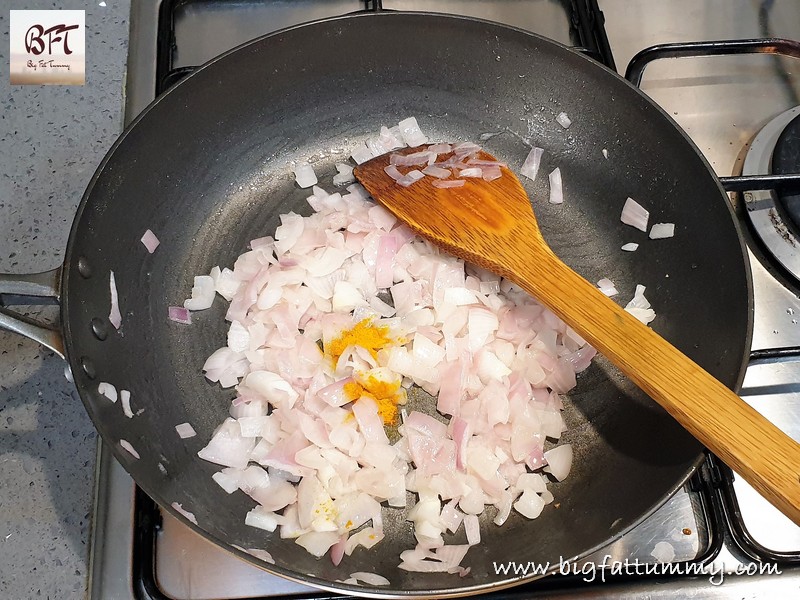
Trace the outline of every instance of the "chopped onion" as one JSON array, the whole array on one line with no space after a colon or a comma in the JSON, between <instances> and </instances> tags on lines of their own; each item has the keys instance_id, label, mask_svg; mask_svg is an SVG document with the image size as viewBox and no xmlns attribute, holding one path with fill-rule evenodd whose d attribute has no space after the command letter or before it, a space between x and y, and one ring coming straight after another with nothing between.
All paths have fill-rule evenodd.
<instances>
[{"instance_id":1,"label":"chopped onion","mask_svg":"<svg viewBox=\"0 0 800 600\"><path fill-rule=\"evenodd\" d=\"M389 585L390 581L384 577L374 573L366 572L355 572L350 574L350 578L373 586Z\"/></svg>"},{"instance_id":2,"label":"chopped onion","mask_svg":"<svg viewBox=\"0 0 800 600\"><path fill-rule=\"evenodd\" d=\"M403 120L398 123L402 137L406 144L410 147L415 147L429 143L428 142L428 138L422 133L415 117L410 117Z\"/></svg>"},{"instance_id":3,"label":"chopped onion","mask_svg":"<svg viewBox=\"0 0 800 600\"><path fill-rule=\"evenodd\" d=\"M437 144L434 144L428 147L428 152L432 152L436 154L446 154L452 152L452 145L445 143L441 143Z\"/></svg>"},{"instance_id":4,"label":"chopped onion","mask_svg":"<svg viewBox=\"0 0 800 600\"><path fill-rule=\"evenodd\" d=\"M471 546L481 543L480 514L493 505L498 526L507 520L512 508L529 518L537 517L554 498L539 471L549 463L555 477L565 476L564 445L544 456L544 439L558 440L565 428L560 395L572 388L596 351L536 301L506 280L464 263L417 236L371 199L360 184L331 195L316 184L307 200L314 215L284 214L274 235L257 238L229 269L212 268L209 283L197 280L188 307L211 305L217 292L229 302L227 344L214 352L202 367L208 380L237 390L226 418L197 456L225 467L211 477L228 493L245 493L257 503L245 522L292 540L315 556L326 555L336 566L359 547L369 549L385 537L381 505L408 509L417 544L400 554L400 569L466 575L470 570L461 565ZM480 146L467 141L453 146L438 143L410 154L388 157L387 175L406 186L428 175L432 186L444 188L465 186L465 179L449 179L454 172L492 180L502 175L503 162L476 159ZM358 161L405 145L428 143L412 118L369 139L353 153ZM404 407L412 384L437 397L432 415ZM464 522L467 544L453 544L451 536ZM390 443L385 427L395 417L399 438ZM365 580L356 572L344 581L355 584ZM543 150L532 151L538 169ZM336 168L340 175L349 174L349 167ZM380 581L367 574L369 586ZM413 169L404 176L397 167Z\"/></svg>"},{"instance_id":5,"label":"chopped onion","mask_svg":"<svg viewBox=\"0 0 800 600\"><path fill-rule=\"evenodd\" d=\"M644 295L645 286L637 285L633 299L626 305L625 309L639 320L645 324L647 324L654 320L656 315L649 302Z\"/></svg>"},{"instance_id":6,"label":"chopped onion","mask_svg":"<svg viewBox=\"0 0 800 600\"><path fill-rule=\"evenodd\" d=\"M606 148L603 148L602 151L602 153L605 159L608 159L609 156L608 151Z\"/></svg>"},{"instance_id":7,"label":"chopped onion","mask_svg":"<svg viewBox=\"0 0 800 600\"><path fill-rule=\"evenodd\" d=\"M481 540L478 515L466 515L464 518L464 523L467 540L467 544L471 546L479 544Z\"/></svg>"},{"instance_id":8,"label":"chopped onion","mask_svg":"<svg viewBox=\"0 0 800 600\"><path fill-rule=\"evenodd\" d=\"M434 180L432 183L433 187L444 189L449 188L454 188L461 187L465 185L465 180Z\"/></svg>"},{"instance_id":9,"label":"chopped onion","mask_svg":"<svg viewBox=\"0 0 800 600\"><path fill-rule=\"evenodd\" d=\"M390 129L382 125L380 134L378 138L386 152L388 152L405 146L398 126L395 126Z\"/></svg>"},{"instance_id":10,"label":"chopped onion","mask_svg":"<svg viewBox=\"0 0 800 600\"><path fill-rule=\"evenodd\" d=\"M565 112L562 112L557 115L556 120L561 126L565 129L569 128L571 124L571 121L568 116Z\"/></svg>"},{"instance_id":11,"label":"chopped onion","mask_svg":"<svg viewBox=\"0 0 800 600\"><path fill-rule=\"evenodd\" d=\"M675 226L674 223L657 223L652 226L649 236L650 239L664 239L673 237L674 235Z\"/></svg>"},{"instance_id":12,"label":"chopped onion","mask_svg":"<svg viewBox=\"0 0 800 600\"><path fill-rule=\"evenodd\" d=\"M98 392L113 402L117 401L118 396L116 388L111 383L101 382L98 386Z\"/></svg>"},{"instance_id":13,"label":"chopped onion","mask_svg":"<svg viewBox=\"0 0 800 600\"><path fill-rule=\"evenodd\" d=\"M275 561L269 552L265 550L261 549L254 549L246 549L245 552L261 560L270 564L275 564Z\"/></svg>"},{"instance_id":14,"label":"chopped onion","mask_svg":"<svg viewBox=\"0 0 800 600\"><path fill-rule=\"evenodd\" d=\"M621 248L623 251L632 252L637 250L640 244L636 243L625 243Z\"/></svg>"},{"instance_id":15,"label":"chopped onion","mask_svg":"<svg viewBox=\"0 0 800 600\"><path fill-rule=\"evenodd\" d=\"M549 175L550 185L550 191L549 202L552 204L559 204L563 203L563 191L561 173L559 168L555 168Z\"/></svg>"},{"instance_id":16,"label":"chopped onion","mask_svg":"<svg viewBox=\"0 0 800 600\"><path fill-rule=\"evenodd\" d=\"M545 469L549 472L559 481L563 481L568 475L570 471L573 457L573 453L571 444L563 444L544 453L544 457L547 462Z\"/></svg>"},{"instance_id":17,"label":"chopped onion","mask_svg":"<svg viewBox=\"0 0 800 600\"><path fill-rule=\"evenodd\" d=\"M373 158L374 156L373 152L363 143L359 146L352 152L351 157L358 165L362 164Z\"/></svg>"},{"instance_id":18,"label":"chopped onion","mask_svg":"<svg viewBox=\"0 0 800 600\"><path fill-rule=\"evenodd\" d=\"M189 310L195 311L204 310L211 307L216 293L214 282L211 276L196 276L194 279L194 285L191 291L191 298L184 301L184 307Z\"/></svg>"},{"instance_id":19,"label":"chopped onion","mask_svg":"<svg viewBox=\"0 0 800 600\"><path fill-rule=\"evenodd\" d=\"M180 438L184 439L196 436L196 432L192 426L187 422L175 426L176 431Z\"/></svg>"},{"instance_id":20,"label":"chopped onion","mask_svg":"<svg viewBox=\"0 0 800 600\"><path fill-rule=\"evenodd\" d=\"M393 153L390 157L390 164L398 166L414 166L429 165L436 160L436 153L426 151L422 151L420 152L405 154Z\"/></svg>"},{"instance_id":21,"label":"chopped onion","mask_svg":"<svg viewBox=\"0 0 800 600\"><path fill-rule=\"evenodd\" d=\"M544 151L542 148L534 147L528 154L520 170L520 174L532 180L536 179Z\"/></svg>"},{"instance_id":22,"label":"chopped onion","mask_svg":"<svg viewBox=\"0 0 800 600\"><path fill-rule=\"evenodd\" d=\"M647 225L649 217L649 212L633 199L629 197L624 204L621 216L621 221L626 224L645 232L647 231Z\"/></svg>"},{"instance_id":23,"label":"chopped onion","mask_svg":"<svg viewBox=\"0 0 800 600\"><path fill-rule=\"evenodd\" d=\"M501 177L502 177L502 169L498 166L486 166L482 168L482 178L486 181L493 181Z\"/></svg>"},{"instance_id":24,"label":"chopped onion","mask_svg":"<svg viewBox=\"0 0 800 600\"><path fill-rule=\"evenodd\" d=\"M141 239L142 244L144 245L151 255L159 245L160 242L154 233L149 229L147 229Z\"/></svg>"},{"instance_id":25,"label":"chopped onion","mask_svg":"<svg viewBox=\"0 0 800 600\"><path fill-rule=\"evenodd\" d=\"M175 509L178 513L182 515L191 522L196 525L198 524L194 514L184 509L180 503L174 502L171 505L173 509Z\"/></svg>"},{"instance_id":26,"label":"chopped onion","mask_svg":"<svg viewBox=\"0 0 800 600\"><path fill-rule=\"evenodd\" d=\"M669 542L661 541L655 544L655 546L651 554L659 563L671 563L674 559L676 554L673 546Z\"/></svg>"},{"instance_id":27,"label":"chopped onion","mask_svg":"<svg viewBox=\"0 0 800 600\"><path fill-rule=\"evenodd\" d=\"M607 296L612 297L618 294L618 291L612 281L606 278L604 278L597 282L598 288Z\"/></svg>"},{"instance_id":28,"label":"chopped onion","mask_svg":"<svg viewBox=\"0 0 800 600\"><path fill-rule=\"evenodd\" d=\"M119 444L124 449L135 458L140 460L140 456L138 453L130 443L124 439L120 439Z\"/></svg>"},{"instance_id":29,"label":"chopped onion","mask_svg":"<svg viewBox=\"0 0 800 600\"><path fill-rule=\"evenodd\" d=\"M478 178L482 177L482 169L478 167L469 167L471 168L462 169L459 173L459 177L470 178Z\"/></svg>"},{"instance_id":30,"label":"chopped onion","mask_svg":"<svg viewBox=\"0 0 800 600\"><path fill-rule=\"evenodd\" d=\"M264 510L262 506L257 506L257 507L248 512L245 517L245 524L257 528L270 532L275 531L281 519L280 515L277 515L273 512Z\"/></svg>"},{"instance_id":31,"label":"chopped onion","mask_svg":"<svg viewBox=\"0 0 800 600\"><path fill-rule=\"evenodd\" d=\"M386 174L396 181L398 181L403 178L402 173L398 170L396 166L391 164L383 168Z\"/></svg>"},{"instance_id":32,"label":"chopped onion","mask_svg":"<svg viewBox=\"0 0 800 600\"><path fill-rule=\"evenodd\" d=\"M186 308L182 307L170 306L168 309L168 315L170 320L180 323L185 324L191 324L191 315L190 311Z\"/></svg>"},{"instance_id":33,"label":"chopped onion","mask_svg":"<svg viewBox=\"0 0 800 600\"><path fill-rule=\"evenodd\" d=\"M452 174L450 170L431 165L426 167L422 171L422 173L439 179L444 179L448 178Z\"/></svg>"},{"instance_id":34,"label":"chopped onion","mask_svg":"<svg viewBox=\"0 0 800 600\"><path fill-rule=\"evenodd\" d=\"M302 164L297 166L294 170L297 185L301 188L309 188L318 183L317 177L312 166L308 164Z\"/></svg>"},{"instance_id":35,"label":"chopped onion","mask_svg":"<svg viewBox=\"0 0 800 600\"><path fill-rule=\"evenodd\" d=\"M408 187L414 183L424 178L424 174L418 170L411 170L399 179L397 180L397 184L404 187Z\"/></svg>"},{"instance_id":36,"label":"chopped onion","mask_svg":"<svg viewBox=\"0 0 800 600\"><path fill-rule=\"evenodd\" d=\"M333 178L333 184L336 186L340 186L350 184L355 181L355 177L353 173L353 168L349 164L337 163L335 166L338 172Z\"/></svg>"},{"instance_id":37,"label":"chopped onion","mask_svg":"<svg viewBox=\"0 0 800 600\"><path fill-rule=\"evenodd\" d=\"M126 417L131 418L135 415L134 414L131 409L130 402L130 391L126 390L120 390L119 395L124 413Z\"/></svg>"},{"instance_id":38,"label":"chopped onion","mask_svg":"<svg viewBox=\"0 0 800 600\"><path fill-rule=\"evenodd\" d=\"M122 319L118 301L118 294L115 279L114 272L110 270L110 291L111 305L109 319L110 323L117 329L121 326Z\"/></svg>"}]
</instances>

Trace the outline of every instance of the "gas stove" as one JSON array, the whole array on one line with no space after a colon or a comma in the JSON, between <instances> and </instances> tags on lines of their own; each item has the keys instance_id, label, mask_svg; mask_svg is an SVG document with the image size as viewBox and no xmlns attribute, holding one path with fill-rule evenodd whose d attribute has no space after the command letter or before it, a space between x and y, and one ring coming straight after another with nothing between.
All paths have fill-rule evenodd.
<instances>
[{"instance_id":1,"label":"gas stove","mask_svg":"<svg viewBox=\"0 0 800 600\"><path fill-rule=\"evenodd\" d=\"M257 36L306 21L363 10L425 10L485 18L530 30L571 47L614 69L653 44L743 38L800 37L800 8L794 0L753 2L749 0L675 0L665 3L594 0L442 0L436 3L411 0L303 0L226 2L217 0L144 0L133 4L127 83L126 122L130 121L159 94L211 58ZM563 573L502 592L502 598L535 596L611 598L665 597L694 595L709 598L790 596L800 589L800 530L711 455L689 482L659 510L619 540ZM653 49L637 55L629 74L640 86L688 132L719 175L800 172L800 76L793 76L787 58L737 53L731 57L721 44L697 44ZM221 550L156 507L101 444L99 453L91 562L90 597L147 599L258 598L289 595L296 598L337 597L266 573ZM755 323L751 358L741 396L796 439L800 439L800 304L800 199L787 184L783 196L756 183L739 183L731 199L741 221L752 268L755 305ZM672 569L652 568L659 560L668 562ZM787 51L800 55L791 44Z\"/></svg>"}]
</instances>

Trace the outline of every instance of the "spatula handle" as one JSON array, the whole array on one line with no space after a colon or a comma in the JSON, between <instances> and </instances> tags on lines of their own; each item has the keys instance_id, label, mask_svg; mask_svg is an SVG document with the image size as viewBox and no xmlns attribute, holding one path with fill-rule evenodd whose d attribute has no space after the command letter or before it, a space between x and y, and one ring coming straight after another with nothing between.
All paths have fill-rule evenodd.
<instances>
[{"instance_id":1,"label":"spatula handle","mask_svg":"<svg viewBox=\"0 0 800 600\"><path fill-rule=\"evenodd\" d=\"M661 405L686 429L795 523L800 525L800 445L784 433L744 401L652 330L623 309L553 255L544 261L538 252L535 260L519 261L516 266L516 283L536 297L589 342L653 399Z\"/></svg>"}]
</instances>

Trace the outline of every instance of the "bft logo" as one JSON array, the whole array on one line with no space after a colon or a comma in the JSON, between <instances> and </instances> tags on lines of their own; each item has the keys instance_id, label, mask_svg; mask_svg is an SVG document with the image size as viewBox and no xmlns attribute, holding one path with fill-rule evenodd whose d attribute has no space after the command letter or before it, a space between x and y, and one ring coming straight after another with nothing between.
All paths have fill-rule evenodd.
<instances>
[{"instance_id":1,"label":"bft logo","mask_svg":"<svg viewBox=\"0 0 800 600\"><path fill-rule=\"evenodd\" d=\"M61 10L11 10L10 15L10 43L11 49L10 84L44 84L83 85L85 81L85 11Z\"/></svg>"},{"instance_id":2,"label":"bft logo","mask_svg":"<svg viewBox=\"0 0 800 600\"><path fill-rule=\"evenodd\" d=\"M73 53L68 44L68 35L71 30L79 29L80 25L73 25L59 24L45 30L42 25L36 24L28 29L25 38L25 45L27 52L36 55L40 55L46 51L48 55L53 55L53 46L55 43L57 52L59 42L64 55L70 55Z\"/></svg>"}]
</instances>

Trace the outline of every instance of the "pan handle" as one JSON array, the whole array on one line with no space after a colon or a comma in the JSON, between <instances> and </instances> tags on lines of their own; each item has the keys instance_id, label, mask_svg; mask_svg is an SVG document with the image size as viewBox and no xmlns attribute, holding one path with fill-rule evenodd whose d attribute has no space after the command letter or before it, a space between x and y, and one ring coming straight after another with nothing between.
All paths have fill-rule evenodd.
<instances>
[{"instance_id":1,"label":"pan handle","mask_svg":"<svg viewBox=\"0 0 800 600\"><path fill-rule=\"evenodd\" d=\"M60 329L45 325L5 308L11 305L32 305L36 306L58 304L60 300L61 267L40 273L21 275L0 274L0 328L22 335L50 349L63 359L65 355L63 336Z\"/></svg>"}]
</instances>

